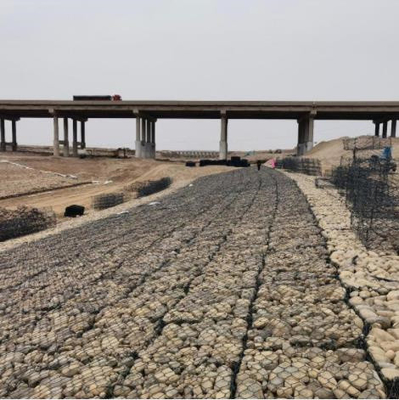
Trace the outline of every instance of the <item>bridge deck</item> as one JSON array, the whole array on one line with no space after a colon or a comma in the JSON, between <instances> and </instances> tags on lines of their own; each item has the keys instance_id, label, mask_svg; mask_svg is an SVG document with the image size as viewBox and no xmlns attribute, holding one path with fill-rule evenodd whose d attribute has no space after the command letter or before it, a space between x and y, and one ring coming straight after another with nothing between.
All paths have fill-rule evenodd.
<instances>
[{"instance_id":1,"label":"bridge deck","mask_svg":"<svg viewBox=\"0 0 399 400\"><path fill-rule=\"evenodd\" d=\"M387 118L399 118L399 102L345 102L273 101L67 101L45 100L0 100L0 116L7 118L25 117L40 118L51 118L55 112L61 117L102 118L134 118L134 112L138 111L154 118L205 119L219 119L222 112L226 112L226 116L230 119L297 119L312 112L315 119L364 120Z\"/></svg>"}]
</instances>

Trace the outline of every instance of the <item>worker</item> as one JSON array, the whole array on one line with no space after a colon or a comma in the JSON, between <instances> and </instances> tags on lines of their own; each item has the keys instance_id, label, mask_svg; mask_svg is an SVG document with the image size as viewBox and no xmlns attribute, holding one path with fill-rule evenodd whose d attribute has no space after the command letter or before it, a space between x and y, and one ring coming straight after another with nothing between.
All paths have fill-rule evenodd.
<instances>
[{"instance_id":1,"label":"worker","mask_svg":"<svg viewBox=\"0 0 399 400\"><path fill-rule=\"evenodd\" d=\"M262 162L259 160L257 162L257 170L259 171L261 167Z\"/></svg>"}]
</instances>

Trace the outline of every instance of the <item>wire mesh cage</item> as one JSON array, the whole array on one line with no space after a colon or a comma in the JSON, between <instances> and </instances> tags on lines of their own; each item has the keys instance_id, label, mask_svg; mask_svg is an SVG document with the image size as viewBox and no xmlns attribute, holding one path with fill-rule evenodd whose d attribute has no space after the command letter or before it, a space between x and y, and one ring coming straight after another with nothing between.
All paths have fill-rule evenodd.
<instances>
[{"instance_id":1,"label":"wire mesh cage","mask_svg":"<svg viewBox=\"0 0 399 400\"><path fill-rule=\"evenodd\" d=\"M100 210L116 206L117 205L122 204L124 201L124 193L107 193L105 194L101 194L93 197L92 201L92 205L95 210Z\"/></svg>"},{"instance_id":2,"label":"wire mesh cage","mask_svg":"<svg viewBox=\"0 0 399 400\"><path fill-rule=\"evenodd\" d=\"M365 245L370 248L390 249L399 252L399 180L396 171L396 164L390 159L383 159L374 155L368 158L360 158L357 152L351 160L346 159L341 161L341 165L333 169L331 179L333 183L345 197L347 204L351 211L352 225Z\"/></svg>"},{"instance_id":3,"label":"wire mesh cage","mask_svg":"<svg viewBox=\"0 0 399 400\"><path fill-rule=\"evenodd\" d=\"M303 173L304 174L316 176L322 173L320 160L316 159L305 158L291 157L284 157L286 158L277 159L276 164L276 168L283 169L287 170L287 171Z\"/></svg>"},{"instance_id":4,"label":"wire mesh cage","mask_svg":"<svg viewBox=\"0 0 399 400\"><path fill-rule=\"evenodd\" d=\"M11 210L3 208L0 208L0 241L4 241L10 239L47 229L56 225L56 216L51 208L41 208L43 209L24 207L20 207L15 210Z\"/></svg>"},{"instance_id":5,"label":"wire mesh cage","mask_svg":"<svg viewBox=\"0 0 399 400\"><path fill-rule=\"evenodd\" d=\"M382 138L377 136L363 136L356 138L344 138L343 141L344 150L356 150L360 151L365 150L379 150L392 145L392 138L390 137L386 138Z\"/></svg>"}]
</instances>

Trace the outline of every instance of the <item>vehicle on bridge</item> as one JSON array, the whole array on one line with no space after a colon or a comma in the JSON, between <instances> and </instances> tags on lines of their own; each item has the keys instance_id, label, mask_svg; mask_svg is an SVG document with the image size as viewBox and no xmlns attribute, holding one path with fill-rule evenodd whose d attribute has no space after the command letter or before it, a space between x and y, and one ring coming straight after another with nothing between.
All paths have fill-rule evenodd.
<instances>
[{"instance_id":1,"label":"vehicle on bridge","mask_svg":"<svg viewBox=\"0 0 399 400\"><path fill-rule=\"evenodd\" d=\"M73 96L73 100L76 101L121 101L122 99L120 95L119 94L115 94L113 95L77 95Z\"/></svg>"}]
</instances>

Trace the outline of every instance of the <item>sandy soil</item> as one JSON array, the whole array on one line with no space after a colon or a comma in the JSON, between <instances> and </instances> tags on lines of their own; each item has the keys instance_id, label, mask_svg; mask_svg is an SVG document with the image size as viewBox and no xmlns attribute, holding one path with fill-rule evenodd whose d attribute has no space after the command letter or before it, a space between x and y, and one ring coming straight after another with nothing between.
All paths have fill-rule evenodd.
<instances>
[{"instance_id":1,"label":"sandy soil","mask_svg":"<svg viewBox=\"0 0 399 400\"><path fill-rule=\"evenodd\" d=\"M1 179L0 194L0 199L4 199L8 197L19 195L24 193L27 194L37 191L43 191L55 189L61 187L76 185L83 183L82 180L70 175L61 175L51 172L47 172L22 165L18 163L13 163L0 158L0 175Z\"/></svg>"},{"instance_id":2,"label":"sandy soil","mask_svg":"<svg viewBox=\"0 0 399 400\"><path fill-rule=\"evenodd\" d=\"M306 157L311 158L315 158L319 159L322 163L323 170L328 170L335 166L339 165L342 157L352 157L352 150L344 150L343 139L344 141L345 137L343 137L329 141L323 141L317 144L310 152L306 154ZM397 160L399 157L399 138L392 138L393 150L393 157ZM380 153L382 150L374 150L374 152ZM362 151L358 153L361 155Z\"/></svg>"},{"instance_id":3,"label":"sandy soil","mask_svg":"<svg viewBox=\"0 0 399 400\"><path fill-rule=\"evenodd\" d=\"M161 162L153 160L139 160L132 158L127 159L95 158L78 159L24 154L20 153L3 154L1 158L40 170L76 175L79 180L94 182L87 185L50 191L31 195L26 195L16 198L0 200L0 207L13 208L23 205L34 207L52 207L58 218L62 217L66 206L73 204L79 204L85 206L88 214L95 212L91 209L92 197L99 194L120 191L126 186L134 182L159 179L165 177L172 177L175 186L180 181L188 182L198 177L211 174L228 171L230 167L217 166L189 168L182 163L172 162ZM24 179L27 170L18 167L14 173L14 179ZM2 170L0 170L0 178L3 179Z\"/></svg>"}]
</instances>

